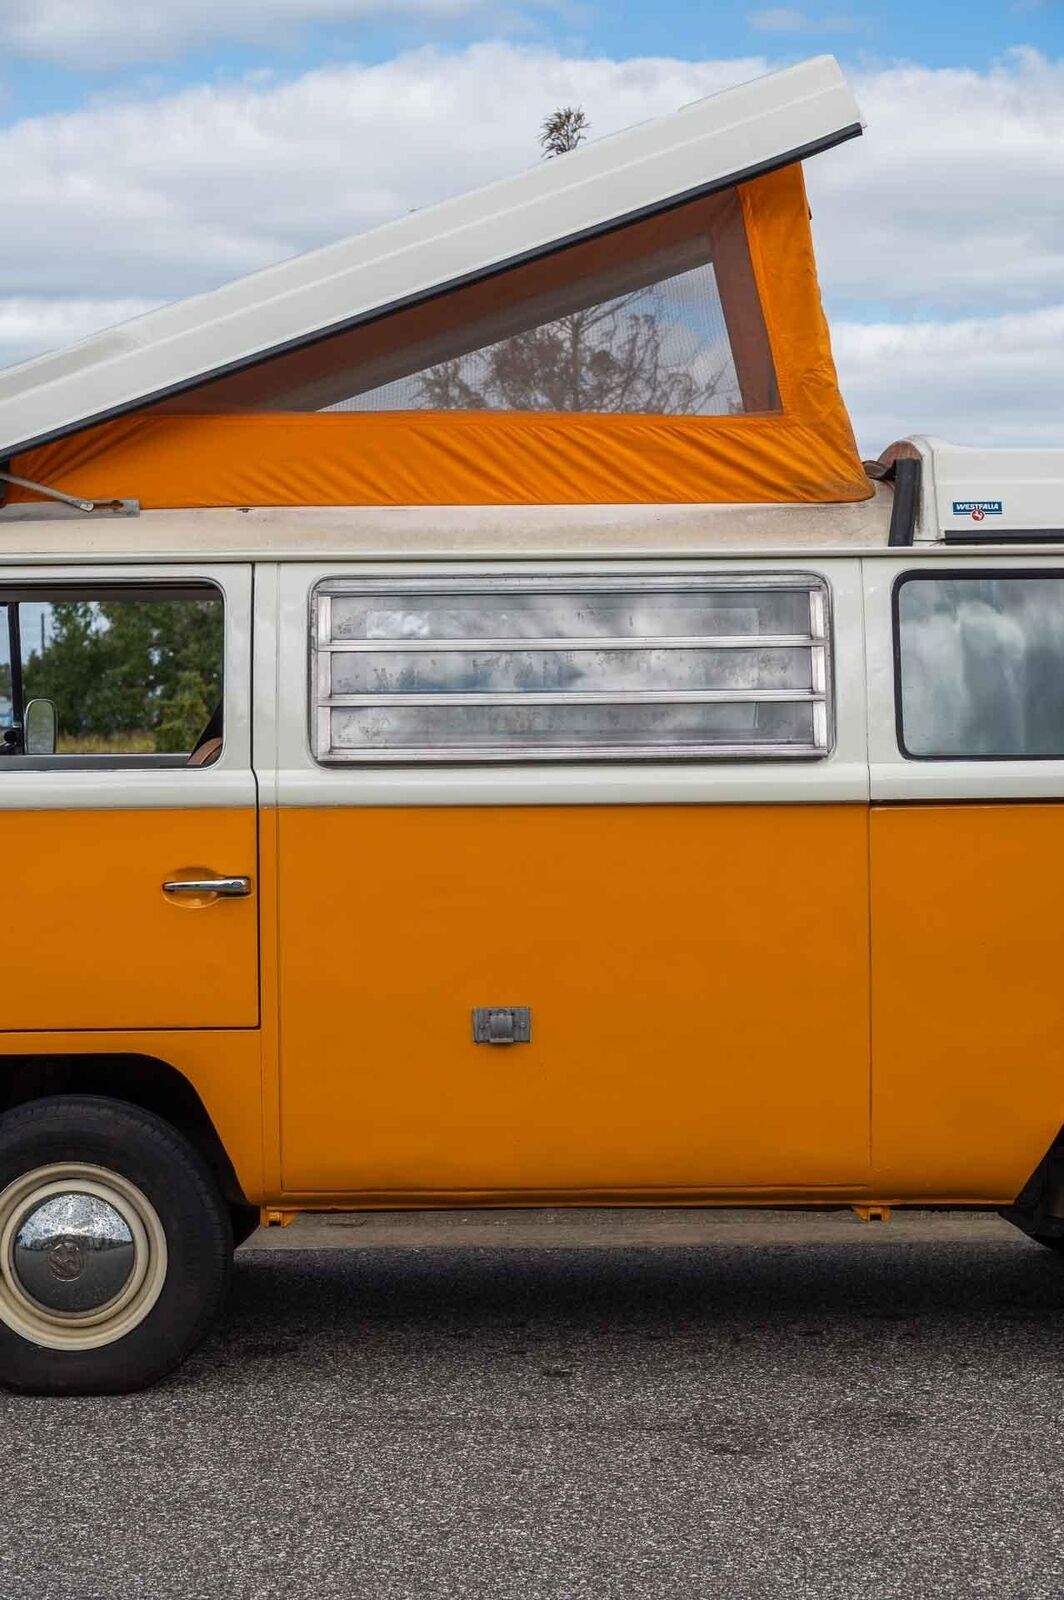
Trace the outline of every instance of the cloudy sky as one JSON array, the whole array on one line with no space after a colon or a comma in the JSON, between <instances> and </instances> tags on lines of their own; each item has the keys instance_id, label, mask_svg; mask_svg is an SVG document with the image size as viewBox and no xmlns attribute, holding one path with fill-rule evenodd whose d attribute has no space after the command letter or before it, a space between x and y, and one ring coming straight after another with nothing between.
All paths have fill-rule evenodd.
<instances>
[{"instance_id":1,"label":"cloudy sky","mask_svg":"<svg viewBox=\"0 0 1064 1600\"><path fill-rule=\"evenodd\" d=\"M829 49L842 60L869 124L865 138L815 159L808 168L821 277L845 394L866 453L912 431L934 432L964 443L1064 444L1064 3L1060 0L845 0L802 9L686 0L240 0L0 0L0 366L70 342L108 324L529 165L542 117L560 102L583 104L596 134L609 133L780 65Z\"/></svg>"}]
</instances>

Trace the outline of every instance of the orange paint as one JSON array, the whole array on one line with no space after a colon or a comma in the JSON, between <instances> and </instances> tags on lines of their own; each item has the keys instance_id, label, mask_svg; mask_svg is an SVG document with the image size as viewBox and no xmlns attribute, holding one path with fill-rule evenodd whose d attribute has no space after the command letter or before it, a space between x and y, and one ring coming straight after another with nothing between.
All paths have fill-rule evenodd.
<instances>
[{"instance_id":1,"label":"orange paint","mask_svg":"<svg viewBox=\"0 0 1064 1600\"><path fill-rule=\"evenodd\" d=\"M260 1039L262 1082L261 1105L261 1134L263 1169L268 1193L274 1201L282 1196L280 1129L280 1079L278 989L278 969L280 932L278 894L278 811L272 807L262 807L259 814L259 852L260 980L262 1000L262 1018Z\"/></svg>"},{"instance_id":2,"label":"orange paint","mask_svg":"<svg viewBox=\"0 0 1064 1600\"><path fill-rule=\"evenodd\" d=\"M9 919L2 1055L139 1054L170 1063L199 1093L252 1204L351 1205L853 1201L1009 1203L1064 1122L1064 989L1060 982L1064 806L1038 803L898 806L681 806L300 809L262 812L261 865L254 858L255 815L247 810L7 812ZM254 899L186 910L167 901L158 887L163 877L192 862L261 876ZM471 1009L478 1004L530 1004L533 1043L499 1048L472 1044Z\"/></svg>"},{"instance_id":3,"label":"orange paint","mask_svg":"<svg viewBox=\"0 0 1064 1600\"><path fill-rule=\"evenodd\" d=\"M751 806L338 809L286 810L279 814L281 1123L286 1192L414 1195L455 1191L687 1196L742 1191L864 1190L868 1177L867 811L860 807ZM530 1004L534 1016L532 1044L497 1048L471 1042L474 1005Z\"/></svg>"},{"instance_id":4,"label":"orange paint","mask_svg":"<svg viewBox=\"0 0 1064 1600\"><path fill-rule=\"evenodd\" d=\"M1000 1203L1014 1199L1064 1122L1064 806L1057 804L943 804L876 808L871 819L873 962L873 1183L877 1193L905 1199L963 1197Z\"/></svg>"},{"instance_id":5,"label":"orange paint","mask_svg":"<svg viewBox=\"0 0 1064 1600\"><path fill-rule=\"evenodd\" d=\"M202 807L185 809L2 811L0 821L4 842L4 895L8 911L0 938L0 970L3 974L2 1029L10 1031L253 1028L258 1024L257 897L193 905L166 897L160 885L193 867L257 878L255 810Z\"/></svg>"},{"instance_id":6,"label":"orange paint","mask_svg":"<svg viewBox=\"0 0 1064 1600\"><path fill-rule=\"evenodd\" d=\"M5 1071L5 1059L24 1056L83 1056L88 1062L95 1055L143 1056L163 1062L182 1074L199 1096L236 1173L244 1195L253 1204L261 1204L272 1195L270 1179L264 1175L260 1114L262 1091L260 1036L255 1029L231 1030L190 1028L176 1031L14 1032L0 1033L0 1076Z\"/></svg>"}]
</instances>

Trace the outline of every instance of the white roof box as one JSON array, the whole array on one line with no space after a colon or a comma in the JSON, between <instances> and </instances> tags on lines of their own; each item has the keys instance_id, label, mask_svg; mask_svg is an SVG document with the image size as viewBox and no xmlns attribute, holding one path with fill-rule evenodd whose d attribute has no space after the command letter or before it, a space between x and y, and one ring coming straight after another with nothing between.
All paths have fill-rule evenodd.
<instances>
[{"instance_id":1,"label":"white roof box","mask_svg":"<svg viewBox=\"0 0 1064 1600\"><path fill-rule=\"evenodd\" d=\"M226 287L163 308L70 347L0 373L0 461L24 449L160 399L398 307L623 223L795 162L862 132L860 112L834 58L820 57L700 101L671 116L635 127L508 179L236 281Z\"/></svg>"},{"instance_id":2,"label":"white roof box","mask_svg":"<svg viewBox=\"0 0 1064 1600\"><path fill-rule=\"evenodd\" d=\"M918 502L913 542L920 544L990 545L1064 543L1064 447L1018 448L964 447L926 436L912 436L889 447L880 459L884 464L908 457L919 461Z\"/></svg>"}]
</instances>

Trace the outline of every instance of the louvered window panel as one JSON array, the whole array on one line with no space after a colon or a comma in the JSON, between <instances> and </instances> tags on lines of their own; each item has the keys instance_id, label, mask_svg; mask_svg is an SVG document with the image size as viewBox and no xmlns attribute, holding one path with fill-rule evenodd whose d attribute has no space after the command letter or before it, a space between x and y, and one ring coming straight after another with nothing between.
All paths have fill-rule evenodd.
<instances>
[{"instance_id":1,"label":"louvered window panel","mask_svg":"<svg viewBox=\"0 0 1064 1600\"><path fill-rule=\"evenodd\" d=\"M821 580L802 574L719 577L710 575L676 577L489 576L454 579L326 580L314 591L314 736L317 759L326 763L822 758L831 746L830 652L827 593Z\"/></svg>"}]
</instances>

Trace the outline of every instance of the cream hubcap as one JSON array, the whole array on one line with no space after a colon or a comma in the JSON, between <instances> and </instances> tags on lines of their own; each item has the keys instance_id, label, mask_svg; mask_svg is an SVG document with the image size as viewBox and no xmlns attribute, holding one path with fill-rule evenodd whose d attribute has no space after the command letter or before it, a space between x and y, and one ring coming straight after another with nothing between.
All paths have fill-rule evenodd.
<instances>
[{"instance_id":1,"label":"cream hubcap","mask_svg":"<svg viewBox=\"0 0 1064 1600\"><path fill-rule=\"evenodd\" d=\"M0 1193L0 1321L33 1344L57 1350L90 1350L116 1342L141 1323L155 1305L167 1275L167 1246L160 1218L144 1194L127 1179L106 1169L82 1163L62 1163L27 1172Z\"/></svg>"}]
</instances>

